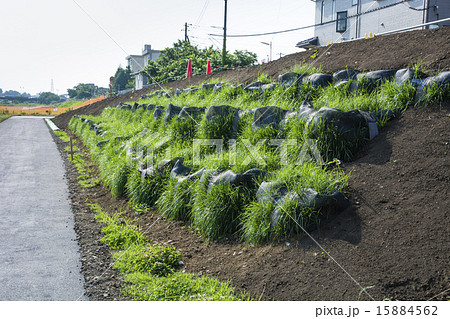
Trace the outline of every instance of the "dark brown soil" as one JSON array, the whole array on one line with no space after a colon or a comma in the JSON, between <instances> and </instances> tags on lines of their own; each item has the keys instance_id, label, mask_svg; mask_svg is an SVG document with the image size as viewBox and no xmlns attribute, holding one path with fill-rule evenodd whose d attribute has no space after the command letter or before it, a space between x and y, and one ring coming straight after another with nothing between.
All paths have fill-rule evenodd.
<instances>
[{"instance_id":1,"label":"dark brown soil","mask_svg":"<svg viewBox=\"0 0 450 319\"><path fill-rule=\"evenodd\" d=\"M94 222L94 213L86 206L86 198L99 204L108 211L127 211L128 218L135 218L151 242L173 245L181 251L186 271L215 276L223 280L231 280L235 287L247 291L258 300L357 300L363 287L376 301L386 298L404 300L444 300L450 295L448 266L450 259L448 238L450 227L448 186L450 182L449 143L450 103L437 107L426 107L410 109L399 118L389 123L383 130L359 155L356 161L343 165L344 170L351 174L349 191L352 195L352 206L329 223L311 234L316 242L307 237L262 245L256 247L240 243L233 239L207 242L182 222L163 221L156 210L138 217L125 201L113 198L109 191L100 186L84 189L79 186L72 163L66 161L73 208L83 262L83 273L87 280L87 293L92 300L120 300L119 288L123 283L122 278L110 267L111 257L105 246L99 242L101 225ZM360 69L368 70L405 67L416 61L421 55L428 68L449 69L449 28L405 33L386 37L358 42L333 46L325 61L320 62L331 72L357 61ZM108 103L118 103L118 98L82 109L80 112L99 114ZM264 66L235 72L252 72L264 67L266 74L278 62L278 73L283 73L284 61L280 59ZM306 53L286 57L286 68L305 58ZM56 117L55 122L62 127L66 127L70 113ZM170 84L180 87L188 85L189 80ZM238 82L244 82L244 76L235 75ZM367 294L361 293L361 300L371 299ZM330 254L323 253L317 242ZM379 47L391 48L389 53ZM377 51L377 56L373 57L369 53ZM339 55L333 63L327 62Z\"/></svg>"},{"instance_id":2,"label":"dark brown soil","mask_svg":"<svg viewBox=\"0 0 450 319\"><path fill-rule=\"evenodd\" d=\"M425 70L429 70L429 74L434 75L437 71L450 70L450 26L437 29L418 31L413 31L338 44L317 49L317 58L312 58L314 50L306 51L288 55L272 62L257 66L233 70L224 71L207 75L195 76L191 78L172 82L162 85L165 89L173 91L177 88L184 88L214 79L239 83L249 83L255 80L260 72L264 73L275 79L287 71L296 64L306 63L323 67L325 72L333 72L347 68L352 68L364 71L370 71L384 69L397 69L409 67L416 63L422 63ZM116 97L112 97L85 107L60 115L54 121L58 127L66 129L70 118L76 114L85 114L100 115L103 109L108 106L115 106L120 102L136 102L141 96L156 88L146 88L132 92Z\"/></svg>"},{"instance_id":3,"label":"dark brown soil","mask_svg":"<svg viewBox=\"0 0 450 319\"><path fill-rule=\"evenodd\" d=\"M102 225L96 222L94 217L95 215L86 203L88 202L93 203L96 198L102 198L102 204L112 197L110 192L101 186L97 186L92 188L84 188L79 185L77 177L79 176L76 168L68 158L68 153L63 149L70 144L61 141L57 136L53 134L54 139L65 165L72 209L74 216L75 229L80 250L82 266L81 271L85 279L85 286L86 296L91 300L127 300L120 293L120 288L123 283L123 279L116 270L112 268L112 257L109 248L104 244L100 242ZM126 207L129 205L124 201L114 199L114 211L120 211L122 207ZM95 174L97 170L90 160L90 164L89 169ZM77 142L74 136L74 143L77 147L81 146L81 142Z\"/></svg>"}]
</instances>

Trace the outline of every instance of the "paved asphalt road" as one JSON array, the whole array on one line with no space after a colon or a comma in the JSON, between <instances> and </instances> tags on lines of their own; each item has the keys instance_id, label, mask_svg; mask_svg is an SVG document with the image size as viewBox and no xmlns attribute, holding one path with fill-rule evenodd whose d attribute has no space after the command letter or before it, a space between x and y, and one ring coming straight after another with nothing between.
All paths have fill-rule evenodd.
<instances>
[{"instance_id":1,"label":"paved asphalt road","mask_svg":"<svg viewBox=\"0 0 450 319\"><path fill-rule=\"evenodd\" d=\"M73 216L68 196L68 190L63 162L43 118L31 117L11 117L0 124L0 300L87 300L84 296L83 279L80 273L80 257L73 224Z\"/></svg>"}]
</instances>

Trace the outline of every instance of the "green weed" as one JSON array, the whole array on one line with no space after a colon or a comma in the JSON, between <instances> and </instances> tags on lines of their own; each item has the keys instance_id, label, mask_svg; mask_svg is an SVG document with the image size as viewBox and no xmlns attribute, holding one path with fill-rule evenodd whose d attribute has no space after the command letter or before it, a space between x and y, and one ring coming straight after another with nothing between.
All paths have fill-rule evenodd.
<instances>
[{"instance_id":1,"label":"green weed","mask_svg":"<svg viewBox=\"0 0 450 319\"><path fill-rule=\"evenodd\" d=\"M107 244L111 249L126 249L134 245L139 245L144 243L145 241L144 237L141 233L140 227L132 225L128 220L122 220L116 217L112 217L106 227L102 228L102 233L104 236L101 240L102 242Z\"/></svg>"},{"instance_id":2,"label":"green weed","mask_svg":"<svg viewBox=\"0 0 450 319\"><path fill-rule=\"evenodd\" d=\"M68 134L60 130L58 131L53 131L55 134L56 135L64 142L68 142L70 141L70 137L67 135Z\"/></svg>"},{"instance_id":3,"label":"green weed","mask_svg":"<svg viewBox=\"0 0 450 319\"><path fill-rule=\"evenodd\" d=\"M208 276L197 276L192 274L179 272L178 269L181 263L181 253L172 247L152 245L148 244L141 232L139 227L133 226L118 213L110 215L99 205L94 203L87 203L94 212L96 221L107 225L102 231L107 239L101 239L112 249L126 249L113 254L114 266L125 278L127 285L121 292L138 300L166 301L173 300L247 300L251 299L247 294L237 295L232 287L228 282L223 283Z\"/></svg>"},{"instance_id":4,"label":"green weed","mask_svg":"<svg viewBox=\"0 0 450 319\"><path fill-rule=\"evenodd\" d=\"M115 262L114 267L123 273L140 272L150 274L157 277L164 277L174 272L179 267L181 260L181 254L174 248L165 246L143 245L134 245L125 251L116 253L113 256Z\"/></svg>"},{"instance_id":5,"label":"green weed","mask_svg":"<svg viewBox=\"0 0 450 319\"><path fill-rule=\"evenodd\" d=\"M157 301L226 301L251 300L248 295L240 295L236 294L234 288L227 282L224 283L208 276L198 276L188 273L177 272L165 277L155 277L145 273L133 273L125 275L125 280L128 284L124 290L125 294L132 297L136 300Z\"/></svg>"}]
</instances>

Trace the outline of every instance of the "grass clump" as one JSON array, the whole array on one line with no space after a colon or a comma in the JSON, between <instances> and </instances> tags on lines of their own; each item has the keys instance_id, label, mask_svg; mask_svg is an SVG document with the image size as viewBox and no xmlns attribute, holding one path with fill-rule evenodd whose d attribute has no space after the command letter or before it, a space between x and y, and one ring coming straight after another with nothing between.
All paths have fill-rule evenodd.
<instances>
[{"instance_id":1,"label":"grass clump","mask_svg":"<svg viewBox=\"0 0 450 319\"><path fill-rule=\"evenodd\" d=\"M132 168L125 160L119 160L116 162L111 158L108 163L106 163L100 166L101 170L101 175L106 185L110 188L111 192L114 196L118 198L125 197L126 193L126 187L128 179L129 174Z\"/></svg>"},{"instance_id":2,"label":"grass clump","mask_svg":"<svg viewBox=\"0 0 450 319\"><path fill-rule=\"evenodd\" d=\"M133 273L125 275L125 281L129 284L124 290L125 294L132 297L136 300L155 301L227 301L250 300L248 294L238 295L230 284L226 282L220 282L216 279L208 276L199 276L187 273L176 272L166 277L155 277L145 273Z\"/></svg>"},{"instance_id":3,"label":"grass clump","mask_svg":"<svg viewBox=\"0 0 450 319\"><path fill-rule=\"evenodd\" d=\"M245 187L218 183L215 185L209 185L210 179L213 172L211 171L205 173L195 187L194 193L193 216L193 223L200 233L209 238L220 238L229 235L233 235L240 229L240 215L244 208L254 197L254 190Z\"/></svg>"},{"instance_id":4,"label":"grass clump","mask_svg":"<svg viewBox=\"0 0 450 319\"><path fill-rule=\"evenodd\" d=\"M148 244L139 227L133 226L118 213L110 215L97 204L93 203L87 203L95 213L96 221L107 225L101 231L109 238L105 241L111 249L119 249L123 250L113 254L114 266L125 277L126 285L122 292L126 295L130 296L137 300L161 301L178 300L241 300L250 299L248 295L240 295L236 294L233 287L227 282L220 282L216 279L206 276L197 276L192 274L179 272L179 268L182 263L180 252L173 247Z\"/></svg>"},{"instance_id":5,"label":"grass clump","mask_svg":"<svg viewBox=\"0 0 450 319\"><path fill-rule=\"evenodd\" d=\"M97 221L106 225L101 231L104 236L101 240L102 242L107 244L111 249L126 249L131 247L134 245L140 245L144 243L145 239L141 232L141 230L139 226L132 225L127 219L122 218L120 213L110 216L99 207L100 206L91 205L91 209L97 212L95 217Z\"/></svg>"},{"instance_id":6,"label":"grass clump","mask_svg":"<svg viewBox=\"0 0 450 319\"><path fill-rule=\"evenodd\" d=\"M303 207L299 206L299 199L302 193L307 189L314 189L320 194L331 194L337 191L341 191L348 186L348 175L346 175L339 169L329 170L325 167L318 166L312 162L305 162L300 165L293 165L285 167L269 178L268 182L274 183L265 193L258 195L259 199L253 201L246 206L242 215L242 238L247 242L254 243L258 243L270 240L276 238L287 238L300 235L304 231L297 225L301 225L304 229L308 229L312 226L316 225L319 221L320 212L314 211L307 207ZM279 189L284 189L284 192L280 192Z\"/></svg>"},{"instance_id":7,"label":"grass clump","mask_svg":"<svg viewBox=\"0 0 450 319\"><path fill-rule=\"evenodd\" d=\"M443 86L438 83L431 83L433 84L427 86L424 91L420 102L425 105L432 104L441 104L445 102L450 101L450 85L448 84L444 86Z\"/></svg>"},{"instance_id":8,"label":"grass clump","mask_svg":"<svg viewBox=\"0 0 450 319\"><path fill-rule=\"evenodd\" d=\"M261 82L263 84L267 84L273 82L272 78L266 74L262 72L259 72L257 78L257 80L255 81Z\"/></svg>"},{"instance_id":9,"label":"grass clump","mask_svg":"<svg viewBox=\"0 0 450 319\"><path fill-rule=\"evenodd\" d=\"M64 142L68 142L70 141L70 137L63 131L59 130L60 131L53 131L54 134L58 136L58 138Z\"/></svg>"},{"instance_id":10,"label":"grass clump","mask_svg":"<svg viewBox=\"0 0 450 319\"><path fill-rule=\"evenodd\" d=\"M162 173L156 172L152 175L146 178L142 178L141 173L137 169L133 169L128 175L126 186L126 191L129 199L132 204L144 204L150 207L154 207L163 190L164 187L169 177L170 172L166 172Z\"/></svg>"},{"instance_id":11,"label":"grass clump","mask_svg":"<svg viewBox=\"0 0 450 319\"><path fill-rule=\"evenodd\" d=\"M316 125L308 125L305 132L305 140L309 139L309 140L314 141L318 151L319 151L322 158L326 163L337 159L345 161L351 161L359 149L367 143L368 139L368 128L364 127L360 127L358 130L344 131L339 131L332 125L323 121L322 121Z\"/></svg>"},{"instance_id":12,"label":"grass clump","mask_svg":"<svg viewBox=\"0 0 450 319\"><path fill-rule=\"evenodd\" d=\"M114 267L123 273L142 272L148 273L157 277L164 277L174 272L179 267L181 260L181 254L174 247L150 245L135 245L125 251L113 254L113 257L115 261Z\"/></svg>"},{"instance_id":13,"label":"grass clump","mask_svg":"<svg viewBox=\"0 0 450 319\"><path fill-rule=\"evenodd\" d=\"M218 114L208 121L205 117L199 124L199 138L208 139L222 139L225 146L229 139L233 138L239 127L235 127L236 124L237 110L232 107L228 106L224 106L223 114Z\"/></svg>"},{"instance_id":14,"label":"grass clump","mask_svg":"<svg viewBox=\"0 0 450 319\"><path fill-rule=\"evenodd\" d=\"M290 71L293 72L303 75L309 75L317 73L323 73L323 68L320 66L314 66L310 64L307 64L304 63L300 64L296 64L292 67Z\"/></svg>"},{"instance_id":15,"label":"grass clump","mask_svg":"<svg viewBox=\"0 0 450 319\"><path fill-rule=\"evenodd\" d=\"M157 201L157 208L161 213L163 217L167 219L175 220L192 221L192 211L193 197L192 199L193 192L192 187L198 180L194 181L190 180L187 180L180 182L172 177L167 184L163 192Z\"/></svg>"},{"instance_id":16,"label":"grass clump","mask_svg":"<svg viewBox=\"0 0 450 319\"><path fill-rule=\"evenodd\" d=\"M4 113L0 113L0 123L12 116L13 116L12 114Z\"/></svg>"}]
</instances>

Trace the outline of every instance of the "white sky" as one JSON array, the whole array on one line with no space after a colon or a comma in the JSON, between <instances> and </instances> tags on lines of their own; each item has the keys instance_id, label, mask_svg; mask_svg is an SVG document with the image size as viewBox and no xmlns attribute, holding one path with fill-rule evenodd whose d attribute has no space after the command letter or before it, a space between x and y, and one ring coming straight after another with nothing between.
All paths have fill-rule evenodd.
<instances>
[{"instance_id":1,"label":"white sky","mask_svg":"<svg viewBox=\"0 0 450 319\"><path fill-rule=\"evenodd\" d=\"M144 44L151 44L153 49L163 49L170 46L179 39L184 39L184 22L199 26L190 27L189 35L192 43L202 48L215 44L218 48L222 49L222 38L217 37L212 40L208 33L222 34L224 0L13 0L0 0L0 87L4 91L12 89L33 94L40 92L50 91L52 78L54 83L54 93L67 94L66 90L80 83L94 83L99 86L108 87L109 77L114 74L119 65L126 66L125 57L130 54L141 54ZM307 0L228 0L227 34L247 34L276 31L314 24L314 2ZM260 61L269 55L269 47L260 42L273 42L272 59L279 58L279 53L287 54L300 51L294 45L299 41L313 36L313 28L276 35L242 38L227 38L227 50L232 52L236 49L247 50L257 53ZM210 28L216 26L221 28Z\"/></svg>"}]
</instances>

